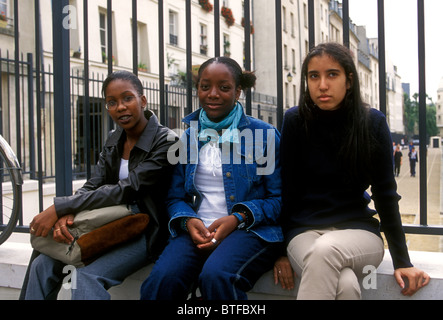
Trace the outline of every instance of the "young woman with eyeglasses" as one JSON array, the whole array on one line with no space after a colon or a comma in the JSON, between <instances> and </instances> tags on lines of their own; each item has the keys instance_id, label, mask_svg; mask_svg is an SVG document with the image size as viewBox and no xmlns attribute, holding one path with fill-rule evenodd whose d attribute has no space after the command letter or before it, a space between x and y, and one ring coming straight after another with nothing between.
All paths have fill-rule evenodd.
<instances>
[{"instance_id":1,"label":"young woman with eyeglasses","mask_svg":"<svg viewBox=\"0 0 443 320\"><path fill-rule=\"evenodd\" d=\"M108 113L118 127L109 136L100 155L94 174L74 195L54 198L54 204L36 216L30 224L31 233L35 236L46 237L53 228L54 239L59 242L71 243L74 239L66 227L72 224L76 213L83 211L124 204L131 207L133 211L150 214L150 222L143 236L122 245L100 257L91 264L77 269L75 289L71 289L72 299L110 299L107 289L120 283L129 275L155 259L162 250L167 238L166 227L166 215L164 201L169 184L172 168L168 161L167 154L177 138L171 130L159 124L156 116L150 111L145 109L147 102L140 80L132 73L125 71L117 71L108 76L104 82L102 91ZM32 263L29 270L29 279L25 281L21 296L26 299L50 299L55 297L62 280L67 275L62 273L64 264L41 253Z\"/></svg>"}]
</instances>

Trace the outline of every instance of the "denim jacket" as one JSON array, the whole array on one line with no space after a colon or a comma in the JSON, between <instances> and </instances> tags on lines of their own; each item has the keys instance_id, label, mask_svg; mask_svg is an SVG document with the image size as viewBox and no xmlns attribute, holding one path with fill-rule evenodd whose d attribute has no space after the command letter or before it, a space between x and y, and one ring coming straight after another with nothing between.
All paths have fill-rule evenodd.
<instances>
[{"instance_id":1,"label":"denim jacket","mask_svg":"<svg viewBox=\"0 0 443 320\"><path fill-rule=\"evenodd\" d=\"M281 209L281 183L279 154L280 134L274 127L260 120L247 116L243 113L238 127L241 143L225 143L219 146L222 150L222 166L224 186L228 215L240 210L248 210L252 215L254 221L248 221L247 232L253 232L267 242L283 242L283 236L279 221ZM197 212L202 200L201 194L197 189L194 182L198 161L198 153L204 144L198 139L199 117L200 109L183 119L183 122L191 126L185 132L181 139L179 148L180 160L175 169L167 199L168 212L170 217L169 228L171 234L174 238L181 227L182 218L189 217L197 218Z\"/></svg>"}]
</instances>

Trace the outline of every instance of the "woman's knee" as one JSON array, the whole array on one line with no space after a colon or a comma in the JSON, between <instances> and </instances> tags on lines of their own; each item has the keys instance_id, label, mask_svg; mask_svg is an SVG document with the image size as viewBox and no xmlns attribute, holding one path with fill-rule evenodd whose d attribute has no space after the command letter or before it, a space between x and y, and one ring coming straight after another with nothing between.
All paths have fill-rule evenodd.
<instances>
[{"instance_id":1,"label":"woman's knee","mask_svg":"<svg viewBox=\"0 0 443 320\"><path fill-rule=\"evenodd\" d=\"M30 268L30 274L34 274L41 275L49 273L49 274L62 273L62 269L64 265L64 264L43 254L41 254L35 258L32 262Z\"/></svg>"},{"instance_id":2,"label":"woman's knee","mask_svg":"<svg viewBox=\"0 0 443 320\"><path fill-rule=\"evenodd\" d=\"M203 267L199 275L199 283L205 283L207 284L213 282L224 282L231 277L231 273L224 271L221 267L214 264L206 263Z\"/></svg>"},{"instance_id":3,"label":"woman's knee","mask_svg":"<svg viewBox=\"0 0 443 320\"><path fill-rule=\"evenodd\" d=\"M181 300L186 298L189 288L190 284L178 274L173 272L170 270L155 269L155 266L146 280L142 284L140 289L141 299L144 300Z\"/></svg>"},{"instance_id":4,"label":"woman's knee","mask_svg":"<svg viewBox=\"0 0 443 320\"><path fill-rule=\"evenodd\" d=\"M337 300L357 300L361 299L361 290L358 278L355 273L351 268L345 268L341 270L338 284L337 289Z\"/></svg>"},{"instance_id":5,"label":"woman's knee","mask_svg":"<svg viewBox=\"0 0 443 320\"><path fill-rule=\"evenodd\" d=\"M320 236L314 243L311 248L306 255L304 259L304 265L311 264L320 265L325 263L331 266L339 267L339 265L343 262L343 258L341 253L339 249L331 243L324 238Z\"/></svg>"}]
</instances>

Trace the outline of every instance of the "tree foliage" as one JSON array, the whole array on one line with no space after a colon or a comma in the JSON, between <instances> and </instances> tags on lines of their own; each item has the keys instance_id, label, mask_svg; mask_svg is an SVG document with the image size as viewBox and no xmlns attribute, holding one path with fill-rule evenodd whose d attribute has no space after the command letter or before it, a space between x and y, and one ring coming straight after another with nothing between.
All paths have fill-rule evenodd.
<instances>
[{"instance_id":1,"label":"tree foliage","mask_svg":"<svg viewBox=\"0 0 443 320\"><path fill-rule=\"evenodd\" d=\"M412 100L406 93L404 96L404 117L406 134L408 137L412 137L419 134L419 104L418 99L419 95L415 93ZM426 107L426 124L427 136L429 137L437 135L439 131L437 126L436 119L436 107L434 103L430 97L426 95L428 103Z\"/></svg>"}]
</instances>

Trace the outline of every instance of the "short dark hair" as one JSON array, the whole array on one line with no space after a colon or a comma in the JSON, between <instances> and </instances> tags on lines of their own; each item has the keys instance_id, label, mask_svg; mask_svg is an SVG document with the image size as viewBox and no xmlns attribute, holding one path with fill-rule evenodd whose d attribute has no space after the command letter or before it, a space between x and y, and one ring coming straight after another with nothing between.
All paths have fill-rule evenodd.
<instances>
[{"instance_id":1,"label":"short dark hair","mask_svg":"<svg viewBox=\"0 0 443 320\"><path fill-rule=\"evenodd\" d=\"M122 70L123 71L116 71L112 73L107 77L103 83L102 89L102 93L103 97L105 97L106 91L107 88L110 83L115 80L123 80L130 81L133 85L139 95L142 96L143 94L143 86L140 80L136 75L131 72Z\"/></svg>"},{"instance_id":2,"label":"short dark hair","mask_svg":"<svg viewBox=\"0 0 443 320\"><path fill-rule=\"evenodd\" d=\"M227 66L231 72L235 82L236 86L240 86L242 89L244 91L255 86L256 80L256 76L254 72L248 71L244 71L236 61L230 58L222 56L223 57L215 57L210 59L206 61L200 66L196 82L197 89L201 78L201 75L206 68L210 65L215 63L215 64L219 63Z\"/></svg>"}]
</instances>

